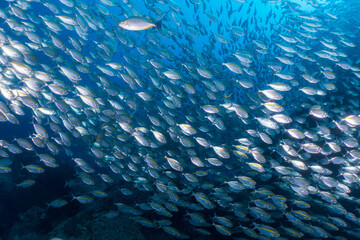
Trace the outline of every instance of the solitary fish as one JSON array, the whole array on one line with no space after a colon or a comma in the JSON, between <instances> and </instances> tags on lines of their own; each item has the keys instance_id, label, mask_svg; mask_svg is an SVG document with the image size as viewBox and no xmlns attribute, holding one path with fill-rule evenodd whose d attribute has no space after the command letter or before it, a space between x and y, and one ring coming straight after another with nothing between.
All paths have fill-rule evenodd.
<instances>
[{"instance_id":1,"label":"solitary fish","mask_svg":"<svg viewBox=\"0 0 360 240\"><path fill-rule=\"evenodd\" d=\"M148 19L147 18L134 16L135 17L130 17L119 23L119 26L127 30L134 31L140 31L149 29L154 27L158 28L161 24L161 19L159 22L155 23Z\"/></svg>"}]
</instances>

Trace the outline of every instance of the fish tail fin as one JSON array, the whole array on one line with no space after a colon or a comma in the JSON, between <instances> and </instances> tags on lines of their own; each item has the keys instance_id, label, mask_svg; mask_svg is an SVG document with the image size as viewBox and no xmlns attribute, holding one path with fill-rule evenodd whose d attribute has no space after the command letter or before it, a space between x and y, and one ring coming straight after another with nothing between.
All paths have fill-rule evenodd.
<instances>
[{"instance_id":1,"label":"fish tail fin","mask_svg":"<svg viewBox=\"0 0 360 240\"><path fill-rule=\"evenodd\" d=\"M137 109L130 115L131 117L132 119L134 115L135 115L137 111Z\"/></svg>"},{"instance_id":2,"label":"fish tail fin","mask_svg":"<svg viewBox=\"0 0 360 240\"><path fill-rule=\"evenodd\" d=\"M161 19L155 23L155 27L158 29L161 29L162 27L162 19Z\"/></svg>"},{"instance_id":3,"label":"fish tail fin","mask_svg":"<svg viewBox=\"0 0 360 240\"><path fill-rule=\"evenodd\" d=\"M167 15L170 11L170 10L166 12L161 15L160 16L158 20L155 24L155 26L157 29L161 29L162 27L162 21Z\"/></svg>"},{"instance_id":4,"label":"fish tail fin","mask_svg":"<svg viewBox=\"0 0 360 240\"><path fill-rule=\"evenodd\" d=\"M76 197L72 192L71 194L72 200L70 201L72 201L76 199Z\"/></svg>"}]
</instances>

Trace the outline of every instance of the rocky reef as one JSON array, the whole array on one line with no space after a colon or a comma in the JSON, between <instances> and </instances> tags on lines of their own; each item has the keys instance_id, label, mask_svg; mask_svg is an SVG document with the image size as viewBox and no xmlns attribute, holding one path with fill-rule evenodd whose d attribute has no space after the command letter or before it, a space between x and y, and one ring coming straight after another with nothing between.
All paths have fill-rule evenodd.
<instances>
[{"instance_id":1,"label":"rocky reef","mask_svg":"<svg viewBox=\"0 0 360 240\"><path fill-rule=\"evenodd\" d=\"M46 240L50 239L77 240L95 240L99 239L104 240L144 240L146 239L141 232L141 227L133 222L129 215L121 214L114 218L109 218L105 217L105 212L93 213L92 208L85 208L73 216L71 217L64 218L60 221L50 223L48 218L45 214L46 210L38 207L33 207L18 216L18 220L12 227L6 239L13 240Z\"/></svg>"}]
</instances>

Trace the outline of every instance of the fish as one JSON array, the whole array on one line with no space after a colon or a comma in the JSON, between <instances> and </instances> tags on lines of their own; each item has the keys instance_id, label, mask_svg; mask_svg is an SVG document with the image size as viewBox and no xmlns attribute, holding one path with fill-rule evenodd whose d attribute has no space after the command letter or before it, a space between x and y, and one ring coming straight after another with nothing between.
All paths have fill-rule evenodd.
<instances>
[{"instance_id":1,"label":"fish","mask_svg":"<svg viewBox=\"0 0 360 240\"><path fill-rule=\"evenodd\" d=\"M352 239L359 236L358 190L360 153L359 146L360 107L359 94L360 64L357 43L359 32L358 11L360 7L357 1L286 1L274 0L252 1L153 0L143 1L94 0L26 1L14 0L0 5L0 17L3 23L0 29L0 112L0 172L4 195L19 197L29 189L35 194L46 186L65 188L45 197L41 193L36 207L43 207L44 216L59 223L77 211L88 213L89 222L99 216L110 222L125 217L139 229L150 228L150 232L161 231L169 238L186 239L210 238L257 239L282 238L315 239L319 238ZM20 209L31 208L32 201L25 201ZM54 177L57 184L45 181ZM61 215L53 214L56 210L63 211ZM72 207L81 204L81 210Z\"/></svg>"},{"instance_id":2,"label":"fish","mask_svg":"<svg viewBox=\"0 0 360 240\"><path fill-rule=\"evenodd\" d=\"M154 23L154 22L149 19L145 17L137 16L130 17L122 21L118 24L118 26L124 29L131 31L141 31L153 28L161 28L162 20L167 14L169 12L165 12L160 16L158 21Z\"/></svg>"},{"instance_id":3,"label":"fish","mask_svg":"<svg viewBox=\"0 0 360 240\"><path fill-rule=\"evenodd\" d=\"M128 18L119 23L119 26L127 30L134 31L140 31L149 29L157 26L157 25L146 18L142 17L132 17Z\"/></svg>"}]
</instances>

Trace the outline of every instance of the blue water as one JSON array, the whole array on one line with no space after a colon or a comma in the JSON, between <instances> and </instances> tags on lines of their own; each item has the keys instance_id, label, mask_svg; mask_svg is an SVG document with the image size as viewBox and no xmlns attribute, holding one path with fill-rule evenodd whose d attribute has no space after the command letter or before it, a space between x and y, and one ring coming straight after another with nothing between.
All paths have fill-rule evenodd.
<instances>
[{"instance_id":1,"label":"blue water","mask_svg":"<svg viewBox=\"0 0 360 240\"><path fill-rule=\"evenodd\" d=\"M174 153L175 159L180 159L186 173L195 173L198 169L189 163L187 149L169 136L170 126L159 116L159 106L166 109L177 123L189 123L186 114L197 118L191 125L196 129L207 127L211 129L209 135L201 132L197 135L211 140L212 146L225 146L229 151L236 144L234 140L246 136L245 131L249 129L266 132L274 139L274 145L270 146L256 138L256 146L264 149L264 156L291 167L277 152L283 139L288 138L283 127L277 132L265 128L252 118L269 116L262 112L261 99L257 102L250 101L248 96L258 96L259 91L268 88L268 84L275 82L290 83L275 76L267 64L276 62L276 57L284 54L277 46L281 39L278 35L285 32L282 25L296 29L305 20L298 17L294 9L289 8L286 0L279 3L265 3L259 0L242 3L235 1L204 1L199 6L188 0L176 2L181 12L174 11L167 4L153 1L132 1L132 9L119 0L117 6L109 7L110 15L102 15L97 7L100 1L85 1L89 6L89 12L104 23L105 29L89 30L88 39L80 39L76 32L64 28L58 36L70 50L69 36L84 42L80 53L92 60L90 74L81 74L81 85L89 88L102 100L115 99L106 93L106 88L115 89L126 98L115 98L122 103L124 115L132 116L134 126L162 130L168 142L156 149L141 146L131 137L131 141L123 142L103 128L109 124L99 120L96 112L93 125L83 112L69 111L97 134L80 138L72 138L71 147L60 146L61 152L55 156L59 167L55 168L45 167L36 154L51 153L46 147L11 155L11 173L0 175L0 235L2 239L39 239L50 239L57 236L62 239L100 239L101 231L92 226L91 222L102 221L109 226L117 221L134 224L134 215L121 213L113 219L104 217L107 212L117 210L114 204L120 202L136 208L138 203L148 203L162 195L155 185L156 179L150 178L145 162L135 163L139 171L129 171L130 155L151 156L167 170L174 172L176 179L171 181L182 191L192 186L188 193L179 192L180 199L201 206L190 193L202 191L215 203L215 189L229 190L225 182L234 180L234 176L248 175L256 179L257 189L265 187L289 199L287 213L298 209L290 202L295 199L306 200L312 204L312 209L306 209L314 219L310 222L317 226L329 216L345 217L334 213L324 207L327 203L315 194L303 198L282 188L278 183L284 180L268 162L263 164L269 175L256 173L231 153L231 160L221 159L225 164L219 168L209 165L205 168L209 175L200 179L202 183L212 183L214 187L204 190L198 185L187 182L183 175L169 167L164 157ZM318 104L332 114L330 119L339 121L346 116L359 113L358 107L350 105L351 91L358 92L354 73L340 68L333 62L317 58L317 62L305 61L295 54L292 58L296 65L282 65L283 70L293 74L302 87L314 86L301 78L300 64L323 83L330 82L337 86L337 91L322 98L318 96L312 98L304 95L295 86L280 102L288 116L309 118L305 125L294 123L293 127L315 132L319 122L330 128L337 141L342 141L347 134L331 126L331 121L322 121L309 115L309 110L300 106L304 103ZM291 238L280 230L282 225L295 228L285 217L285 211L273 211L272 222L266 223L249 214L247 207L254 207L256 196L252 189L237 193L230 192L232 204L241 202L249 220L235 218L230 205L223 207L216 203L216 209L203 209L198 211L179 205L179 212L172 212L171 226L193 239L250 239L241 231L240 225L255 229L255 224L266 224L280 231L282 236ZM325 9L338 16L338 20L334 22L334 30L343 31L356 45L359 34L356 12L360 7L356 1L316 1L320 5L330 3L324 7L314 7L305 0L292 1L304 15L312 15L327 19L322 13ZM110 38L105 35L106 30L114 34L112 41L116 43L116 49L108 62L117 62L135 71L143 84L137 84L134 91L120 76L107 76L95 67L105 65L101 55L107 55L99 45ZM157 59L165 67L161 71L176 69L182 77L179 84L173 84L167 77L159 81L173 90L181 102L181 107L174 109L165 108L164 101L169 94L155 87L150 77L159 78L149 63L149 59ZM21 124L15 125L5 121L0 123L0 139L16 145L15 137L27 139L34 133L34 114L32 109L23 106L25 116L16 116ZM234 225L232 236L226 237L212 225L203 228L210 232L211 236L204 236L196 232L186 216L187 212L200 212L211 225L214 215L228 217ZM208 120L202 108L205 104L218 106L230 101L245 107L252 120L244 124L238 117L223 110L217 115L224 123L226 130L221 131ZM34 51L39 62L33 69L44 70L38 65L46 64L52 68L56 77L62 81L73 91L68 95L77 96L72 82L60 73L59 66L73 66L76 62L65 52L54 47L59 59L51 59L41 51ZM166 15L162 22L162 28L154 28L142 31L127 31L118 27L118 23L133 15L145 16L156 22L158 18L153 7L163 8ZM316 34L317 39L306 41L306 45L312 48L307 53L313 57L315 52L325 49L320 40L335 39L340 51L348 56L343 60L356 67L360 54L358 47L353 48L345 47L335 35L325 32ZM123 172L131 175L133 179L129 182L111 171L105 158L97 159L90 150L98 144L109 156L119 149L129 155L118 161L125 166ZM183 63L210 70L218 81L224 85L226 90L214 93L216 100L208 99L204 80L194 70L197 80L183 67ZM236 75L223 66L224 61L240 64L233 53L247 50L252 56L251 69L255 70L257 76ZM96 171L89 175L95 179L95 187L88 186L81 181L79 175L82 171L73 161L74 156L82 158ZM355 210L360 195L358 181L351 186L351 199L341 198L338 202L359 218L359 213ZM308 164L320 164L333 172L332 177L343 183L343 165L325 164L327 156L317 157L309 159ZM138 231L147 239L177 239L159 228L147 228L139 226L132 231ZM26 12L38 17L47 16L54 21L60 22L54 13L43 5L45 1L28 3L32 6ZM346 220L349 226L338 231L327 230L333 238L343 236L353 240L358 231L358 222ZM97 187L108 193L107 198L95 198L90 204L81 204L72 197L87 194ZM315 173L309 169L303 172L291 168L317 188L335 194L336 190L328 188L316 181ZM5 34L22 43L29 43L29 39L11 29L2 18L0 26ZM53 45L40 17L36 24L36 32L45 44ZM212 149L206 150L193 140L195 149L201 159L216 157ZM140 191L135 177L145 177L151 181L153 191ZM30 173L22 167L29 164L38 164L45 168L45 172L41 174ZM77 10L66 7L59 1L46 1L59 7L63 15L72 15ZM261 40L267 47L267 54L262 55L256 52L253 40ZM336 75L336 80L327 79L320 71L321 67L331 67ZM49 141L54 142L51 137L58 137L49 127L50 117L45 117L40 123L50 134ZM145 211L141 216L151 220L168 219L153 211ZM235 79L250 79L256 87L244 90ZM68 204L60 208L53 208L46 205L56 199L66 199ZM152 126L147 116L151 114L160 118L163 125L158 128ZM15 185L26 179L34 179L37 183L28 188L20 188ZM189 83L197 90L193 97L181 88L181 83ZM135 96L139 92L150 93L155 101L146 102ZM243 37L235 35L231 30L231 26L241 26L247 34ZM104 183L98 174L107 174L114 179L114 183ZM0 9L10 13L9 5L16 3L0 1ZM102 87L97 76L102 76L109 80L110 86ZM172 18L172 12L176 12L183 22L178 26ZM337 116L331 112L335 108L344 109L344 116ZM346 156L350 149L343 146L342 152L330 156ZM113 118L116 134L125 134ZM128 239L119 235L119 230L113 230L113 239ZM120 193L123 188L130 189L134 194L127 196ZM149 53L145 56L141 55L136 47L144 47ZM125 101L134 101L137 105L136 112ZM290 139L298 150L303 142ZM104 239L110 239L111 229L103 232ZM325 145L328 140L319 135L321 139L315 143ZM305 233L303 239L315 239L314 235ZM58 111L53 103L46 104L57 111L57 115L65 116ZM205 13L215 16L218 21L212 22ZM197 30L198 36L189 33L191 27ZM23 83L19 81L11 87L20 88ZM10 106L10 102L1 96L1 101ZM72 134L60 123L62 131ZM162 179L170 179L162 170ZM228 43L219 42L218 37L224 38ZM351 133L354 138L358 139L359 133ZM108 103L101 110L112 108ZM338 100L344 96L345 105ZM178 136L185 136L179 128ZM72 152L72 156L65 152L65 148ZM85 226L85 230L74 226L78 225ZM88 231L88 238L84 237L84 231ZM160 57L170 53L170 58ZM294 30L289 36L297 34Z\"/></svg>"}]
</instances>

